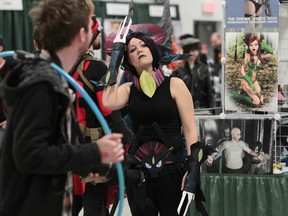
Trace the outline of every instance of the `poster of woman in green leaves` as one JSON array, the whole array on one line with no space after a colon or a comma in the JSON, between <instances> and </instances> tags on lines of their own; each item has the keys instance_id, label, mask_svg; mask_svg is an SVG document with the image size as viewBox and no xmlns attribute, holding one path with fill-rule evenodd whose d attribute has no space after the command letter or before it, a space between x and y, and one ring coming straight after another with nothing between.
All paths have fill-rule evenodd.
<instances>
[{"instance_id":1,"label":"poster of woman in green leaves","mask_svg":"<svg viewBox=\"0 0 288 216\"><path fill-rule=\"evenodd\" d=\"M225 85L225 110L242 110L265 111L277 111L277 94L278 72L278 62L277 58L278 46L278 33L266 33L253 32L249 33L226 33L225 56L225 71L224 75Z\"/></svg>"}]
</instances>

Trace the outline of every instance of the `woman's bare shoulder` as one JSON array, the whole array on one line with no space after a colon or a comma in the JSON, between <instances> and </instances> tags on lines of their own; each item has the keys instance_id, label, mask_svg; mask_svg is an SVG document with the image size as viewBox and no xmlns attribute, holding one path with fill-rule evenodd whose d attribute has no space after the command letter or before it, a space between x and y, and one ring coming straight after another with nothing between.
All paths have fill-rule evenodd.
<instances>
[{"instance_id":1,"label":"woman's bare shoulder","mask_svg":"<svg viewBox=\"0 0 288 216\"><path fill-rule=\"evenodd\" d=\"M181 78L176 77L172 77L171 79L170 86L171 94L173 98L178 96L181 97L185 95L185 94L189 94L190 96L190 94L187 87L186 86L184 82Z\"/></svg>"},{"instance_id":2,"label":"woman's bare shoulder","mask_svg":"<svg viewBox=\"0 0 288 216\"><path fill-rule=\"evenodd\" d=\"M184 83L182 79L178 77L171 77L171 85L183 85Z\"/></svg>"}]
</instances>

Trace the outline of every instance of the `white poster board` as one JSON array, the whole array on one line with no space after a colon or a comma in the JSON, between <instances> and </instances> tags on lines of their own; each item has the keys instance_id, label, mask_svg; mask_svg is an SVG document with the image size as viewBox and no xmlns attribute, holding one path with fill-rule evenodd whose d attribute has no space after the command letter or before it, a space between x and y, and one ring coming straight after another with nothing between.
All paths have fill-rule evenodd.
<instances>
[{"instance_id":1,"label":"white poster board","mask_svg":"<svg viewBox=\"0 0 288 216\"><path fill-rule=\"evenodd\" d=\"M23 0L0 0L0 10L18 11L24 10L23 9Z\"/></svg>"}]
</instances>

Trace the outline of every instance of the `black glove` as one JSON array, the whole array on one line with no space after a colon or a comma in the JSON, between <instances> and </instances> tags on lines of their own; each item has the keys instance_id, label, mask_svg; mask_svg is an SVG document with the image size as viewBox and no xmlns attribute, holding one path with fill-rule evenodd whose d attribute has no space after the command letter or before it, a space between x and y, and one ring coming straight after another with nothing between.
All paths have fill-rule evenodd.
<instances>
[{"instance_id":1,"label":"black glove","mask_svg":"<svg viewBox=\"0 0 288 216\"><path fill-rule=\"evenodd\" d=\"M117 81L117 76L120 65L124 54L125 48L125 43L124 43L117 42L113 44L113 50L109 66L109 71L106 77L106 83L111 86L115 84Z\"/></svg>"},{"instance_id":2,"label":"black glove","mask_svg":"<svg viewBox=\"0 0 288 216\"><path fill-rule=\"evenodd\" d=\"M116 111L112 111L112 112L108 117L107 115L106 119L110 128L113 133L122 133L123 135L122 142L125 144L131 144L133 139L133 133L130 129L125 121L122 116L122 114L120 110L114 110Z\"/></svg>"},{"instance_id":3,"label":"black glove","mask_svg":"<svg viewBox=\"0 0 288 216\"><path fill-rule=\"evenodd\" d=\"M197 143L193 144L190 146L190 150L191 154L188 156L186 164L186 168L188 172L185 183L184 191L195 195L195 199L196 209L204 216L208 215L208 214L204 207L202 203L202 201L206 201L203 193L201 189L200 176L200 167L203 162L207 160L208 156L209 155L218 151L214 149L214 148L210 146L198 141Z\"/></svg>"},{"instance_id":4,"label":"black glove","mask_svg":"<svg viewBox=\"0 0 288 216\"><path fill-rule=\"evenodd\" d=\"M196 187L197 185L200 181L200 166L203 161L203 150L205 147L205 145L203 143L199 142L196 143L191 145L190 147L191 153L188 157L186 163L186 168L188 172L187 176L186 177L186 181L184 189L184 191L196 194Z\"/></svg>"}]
</instances>

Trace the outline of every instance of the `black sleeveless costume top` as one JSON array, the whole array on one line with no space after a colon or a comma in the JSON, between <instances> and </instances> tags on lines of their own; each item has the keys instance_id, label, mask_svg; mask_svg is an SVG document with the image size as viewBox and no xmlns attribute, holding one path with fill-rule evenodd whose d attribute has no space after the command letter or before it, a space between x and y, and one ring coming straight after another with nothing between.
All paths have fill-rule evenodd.
<instances>
[{"instance_id":1,"label":"black sleeveless costume top","mask_svg":"<svg viewBox=\"0 0 288 216\"><path fill-rule=\"evenodd\" d=\"M173 153L176 153L180 147L183 147L183 138L181 132L181 122L176 103L174 99L172 98L170 90L170 83L171 77L165 77L164 81L160 85L156 90L154 94L151 98L147 96L133 84L130 90L130 94L128 104L128 113L132 121L132 128L135 135L136 136L134 145L136 145L136 148L147 142L158 141L166 145L168 148L172 146L174 147ZM157 132L157 128L160 128L160 132ZM159 136L159 133L163 135L164 136ZM157 127L154 127L156 123Z\"/></svg>"}]
</instances>

